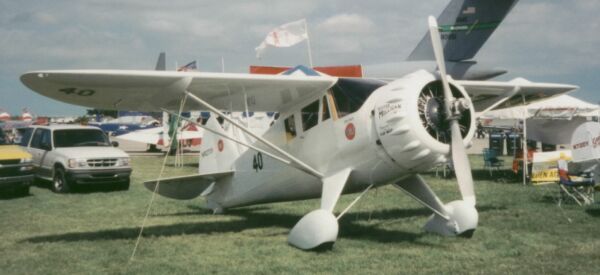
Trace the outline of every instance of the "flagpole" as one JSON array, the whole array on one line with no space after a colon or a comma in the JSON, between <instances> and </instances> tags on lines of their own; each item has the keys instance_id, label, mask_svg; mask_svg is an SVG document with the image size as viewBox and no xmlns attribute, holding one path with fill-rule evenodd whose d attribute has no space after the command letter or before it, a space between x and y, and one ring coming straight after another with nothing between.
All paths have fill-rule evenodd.
<instances>
[{"instance_id":1,"label":"flagpole","mask_svg":"<svg viewBox=\"0 0 600 275\"><path fill-rule=\"evenodd\" d=\"M306 34L306 38L308 51L309 63L310 67L313 68L313 61L312 57L311 46L310 42L308 29L307 27L307 23L306 19L304 19L304 23Z\"/></svg>"}]
</instances>

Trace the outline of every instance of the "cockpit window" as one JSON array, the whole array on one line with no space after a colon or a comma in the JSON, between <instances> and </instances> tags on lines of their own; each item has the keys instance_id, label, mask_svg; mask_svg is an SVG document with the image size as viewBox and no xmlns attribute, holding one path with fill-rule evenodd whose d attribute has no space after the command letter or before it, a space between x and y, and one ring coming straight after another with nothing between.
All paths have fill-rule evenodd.
<instances>
[{"instance_id":1,"label":"cockpit window","mask_svg":"<svg viewBox=\"0 0 600 275\"><path fill-rule=\"evenodd\" d=\"M284 124L286 133L286 137L287 141L291 140L292 139L297 135L296 130L294 118L294 115L291 116L284 120Z\"/></svg>"},{"instance_id":2,"label":"cockpit window","mask_svg":"<svg viewBox=\"0 0 600 275\"><path fill-rule=\"evenodd\" d=\"M313 127L317 125L318 121L319 105L319 100L317 100L305 107L301 109L301 115L302 121L303 131L306 131Z\"/></svg>"},{"instance_id":3,"label":"cockpit window","mask_svg":"<svg viewBox=\"0 0 600 275\"><path fill-rule=\"evenodd\" d=\"M364 103L369 96L378 88L385 85L384 82L376 80L360 79L340 78L337 82L331 89L334 99L338 115L340 118L346 115L357 111Z\"/></svg>"},{"instance_id":4,"label":"cockpit window","mask_svg":"<svg viewBox=\"0 0 600 275\"><path fill-rule=\"evenodd\" d=\"M324 121L330 118L329 108L328 103L327 96L323 96L321 102L322 100L322 121Z\"/></svg>"}]
</instances>

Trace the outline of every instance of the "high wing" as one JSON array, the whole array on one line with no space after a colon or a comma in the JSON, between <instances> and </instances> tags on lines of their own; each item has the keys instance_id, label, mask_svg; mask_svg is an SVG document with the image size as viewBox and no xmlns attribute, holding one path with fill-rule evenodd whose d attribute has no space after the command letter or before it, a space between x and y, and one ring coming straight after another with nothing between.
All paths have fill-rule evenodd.
<instances>
[{"instance_id":1,"label":"high wing","mask_svg":"<svg viewBox=\"0 0 600 275\"><path fill-rule=\"evenodd\" d=\"M556 96L578 89L578 86L564 84L546 83L536 83L528 81L522 78L517 78L507 82L495 81L477 81L455 80L454 83L463 87L471 98L472 103L476 112L481 113L491 110L528 104L544 99Z\"/></svg>"},{"instance_id":2,"label":"high wing","mask_svg":"<svg viewBox=\"0 0 600 275\"><path fill-rule=\"evenodd\" d=\"M154 111L161 108L177 110L183 95L183 88L201 98L221 110L245 111L244 97L249 111L275 111L284 112L291 107L324 92L336 82L338 78L324 75L314 76L233 74L223 73L150 71L114 70L57 70L29 72L21 76L21 81L29 88L45 96L68 103L101 109L118 109L138 111ZM453 83L464 87L470 97L477 112L531 103L535 101L559 95L578 88L572 85L545 83L533 83L521 78L506 82L454 80ZM184 110L196 110L205 108L189 100ZM185 82L186 87L181 87L181 83L190 80L189 84Z\"/></svg>"},{"instance_id":3,"label":"high wing","mask_svg":"<svg viewBox=\"0 0 600 275\"><path fill-rule=\"evenodd\" d=\"M325 91L335 83L338 78L327 76L270 75L193 72L148 71L134 70L50 70L29 72L21 76L21 81L29 88L45 96L68 103L101 109L113 109L139 111L155 111L161 108L178 110L184 89L222 110L245 111L244 98L249 111L276 111L283 112L292 106ZM196 110L205 107L188 100L184 110Z\"/></svg>"}]
</instances>

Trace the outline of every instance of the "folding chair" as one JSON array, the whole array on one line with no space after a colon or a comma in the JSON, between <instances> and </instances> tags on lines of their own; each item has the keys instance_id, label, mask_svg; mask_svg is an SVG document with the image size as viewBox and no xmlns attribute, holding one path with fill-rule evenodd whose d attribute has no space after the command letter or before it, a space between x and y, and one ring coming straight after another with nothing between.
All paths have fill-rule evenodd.
<instances>
[{"instance_id":1,"label":"folding chair","mask_svg":"<svg viewBox=\"0 0 600 275\"><path fill-rule=\"evenodd\" d=\"M498 172L504 165L504 160L498 158L498 154L497 154L496 150L489 148L484 148L483 150L484 166L484 170L486 167L489 171L491 177L493 168L495 168Z\"/></svg>"},{"instance_id":2,"label":"folding chair","mask_svg":"<svg viewBox=\"0 0 600 275\"><path fill-rule=\"evenodd\" d=\"M571 177L567 177L565 180L562 176L558 183L560 190L558 205L560 206L562 202L566 200L571 199L581 206L586 205L590 205L594 203L594 195L595 185L596 185L591 173L584 173L579 175L578 179L571 179Z\"/></svg>"}]
</instances>

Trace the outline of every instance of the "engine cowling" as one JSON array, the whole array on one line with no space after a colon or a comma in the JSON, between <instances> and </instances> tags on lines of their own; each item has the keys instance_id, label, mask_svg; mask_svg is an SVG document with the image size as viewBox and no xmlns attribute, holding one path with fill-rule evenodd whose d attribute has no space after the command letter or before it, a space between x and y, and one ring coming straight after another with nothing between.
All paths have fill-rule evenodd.
<instances>
[{"instance_id":1,"label":"engine cowling","mask_svg":"<svg viewBox=\"0 0 600 275\"><path fill-rule=\"evenodd\" d=\"M392 82L380 89L375 106L374 118L377 134L380 142L385 151L394 162L403 169L414 172L420 172L430 169L434 164L446 162L450 147L450 127L444 111L443 88L440 80L432 73L425 71L418 71ZM475 112L468 96L464 89L451 81L450 84L453 96L466 105L460 115L459 124L465 145L470 143L475 131Z\"/></svg>"}]
</instances>

